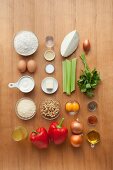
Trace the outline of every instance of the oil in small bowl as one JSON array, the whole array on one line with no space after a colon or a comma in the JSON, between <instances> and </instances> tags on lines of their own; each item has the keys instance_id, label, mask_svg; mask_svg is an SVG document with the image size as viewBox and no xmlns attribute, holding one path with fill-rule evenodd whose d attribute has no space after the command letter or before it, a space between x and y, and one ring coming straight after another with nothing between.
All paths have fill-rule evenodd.
<instances>
[{"instance_id":1,"label":"oil in small bowl","mask_svg":"<svg viewBox=\"0 0 113 170\"><path fill-rule=\"evenodd\" d=\"M23 126L18 126L17 128L16 126L12 133L12 138L13 140L18 142L26 139L28 135L28 133L26 129L27 128L21 127Z\"/></svg>"},{"instance_id":2,"label":"oil in small bowl","mask_svg":"<svg viewBox=\"0 0 113 170\"><path fill-rule=\"evenodd\" d=\"M92 148L94 148L96 144L100 142L100 136L99 132L96 131L96 130L92 130L88 132L86 136L87 137L87 141L90 143Z\"/></svg>"}]
</instances>

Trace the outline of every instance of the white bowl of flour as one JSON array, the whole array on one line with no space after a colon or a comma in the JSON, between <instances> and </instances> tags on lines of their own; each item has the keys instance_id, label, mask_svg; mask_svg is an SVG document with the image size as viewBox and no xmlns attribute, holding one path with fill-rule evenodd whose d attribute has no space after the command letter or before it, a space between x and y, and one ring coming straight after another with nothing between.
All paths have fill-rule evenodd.
<instances>
[{"instance_id":1,"label":"white bowl of flour","mask_svg":"<svg viewBox=\"0 0 113 170\"><path fill-rule=\"evenodd\" d=\"M21 31L17 33L14 38L14 46L15 50L18 54L23 56L27 56L31 55L36 52L37 49L39 44L38 41L38 39L34 33L30 31Z\"/></svg>"}]
</instances>

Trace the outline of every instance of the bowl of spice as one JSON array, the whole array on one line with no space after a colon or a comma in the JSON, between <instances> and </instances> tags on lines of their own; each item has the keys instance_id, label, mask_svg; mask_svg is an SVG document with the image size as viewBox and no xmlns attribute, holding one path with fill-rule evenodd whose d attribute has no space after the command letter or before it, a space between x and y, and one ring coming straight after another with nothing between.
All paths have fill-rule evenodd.
<instances>
[{"instance_id":1,"label":"bowl of spice","mask_svg":"<svg viewBox=\"0 0 113 170\"><path fill-rule=\"evenodd\" d=\"M51 99L46 99L48 100L44 100L41 104L40 106L40 110L41 116L45 119L50 120L54 120L55 119L59 116L60 112L60 103L58 101Z\"/></svg>"},{"instance_id":2,"label":"bowl of spice","mask_svg":"<svg viewBox=\"0 0 113 170\"><path fill-rule=\"evenodd\" d=\"M50 61L54 60L55 56L55 52L53 50L49 49L50 50L46 50L44 54L44 58L48 61Z\"/></svg>"},{"instance_id":3,"label":"bowl of spice","mask_svg":"<svg viewBox=\"0 0 113 170\"><path fill-rule=\"evenodd\" d=\"M96 101L92 101L90 102L89 102L87 106L89 111L91 112L96 111L96 110L98 106Z\"/></svg>"},{"instance_id":4,"label":"bowl of spice","mask_svg":"<svg viewBox=\"0 0 113 170\"><path fill-rule=\"evenodd\" d=\"M28 98L21 98L21 99L17 101L15 109L16 111L17 116L21 119L24 120L28 120L34 117L36 113L36 105L32 99Z\"/></svg>"},{"instance_id":5,"label":"bowl of spice","mask_svg":"<svg viewBox=\"0 0 113 170\"><path fill-rule=\"evenodd\" d=\"M95 126L98 122L98 120L96 116L94 115L90 115L92 116L89 116L87 120L89 125L91 125Z\"/></svg>"}]
</instances>

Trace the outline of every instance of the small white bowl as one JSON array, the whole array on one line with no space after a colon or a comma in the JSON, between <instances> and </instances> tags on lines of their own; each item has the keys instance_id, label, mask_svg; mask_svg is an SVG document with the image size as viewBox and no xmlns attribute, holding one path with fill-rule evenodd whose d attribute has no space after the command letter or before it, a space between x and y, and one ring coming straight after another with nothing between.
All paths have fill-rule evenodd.
<instances>
[{"instance_id":1,"label":"small white bowl","mask_svg":"<svg viewBox=\"0 0 113 170\"><path fill-rule=\"evenodd\" d=\"M49 65L46 65L45 69L46 73L51 74L53 73L55 69L53 65L51 64L47 64Z\"/></svg>"},{"instance_id":2,"label":"small white bowl","mask_svg":"<svg viewBox=\"0 0 113 170\"><path fill-rule=\"evenodd\" d=\"M55 56L55 52L52 50L46 50L44 54L44 58L48 61L50 61L54 60Z\"/></svg>"},{"instance_id":3,"label":"small white bowl","mask_svg":"<svg viewBox=\"0 0 113 170\"><path fill-rule=\"evenodd\" d=\"M55 78L51 77L45 77L47 78L43 79L41 85L42 91L46 93L47 94L52 94L56 92L58 88L58 82ZM49 80L53 80L53 89L49 90L47 90L46 85L46 81Z\"/></svg>"}]
</instances>

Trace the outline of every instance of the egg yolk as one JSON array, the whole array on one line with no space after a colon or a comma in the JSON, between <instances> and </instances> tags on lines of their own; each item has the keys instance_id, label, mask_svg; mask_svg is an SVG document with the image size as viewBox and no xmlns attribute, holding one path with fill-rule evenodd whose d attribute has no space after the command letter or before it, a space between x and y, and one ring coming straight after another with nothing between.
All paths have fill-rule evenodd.
<instances>
[{"instance_id":1,"label":"egg yolk","mask_svg":"<svg viewBox=\"0 0 113 170\"><path fill-rule=\"evenodd\" d=\"M80 108L78 103L76 102L75 101L72 105L72 111L76 112L79 111Z\"/></svg>"},{"instance_id":2,"label":"egg yolk","mask_svg":"<svg viewBox=\"0 0 113 170\"><path fill-rule=\"evenodd\" d=\"M66 111L70 112L71 110L72 112L72 103L68 102L66 105Z\"/></svg>"}]
</instances>

